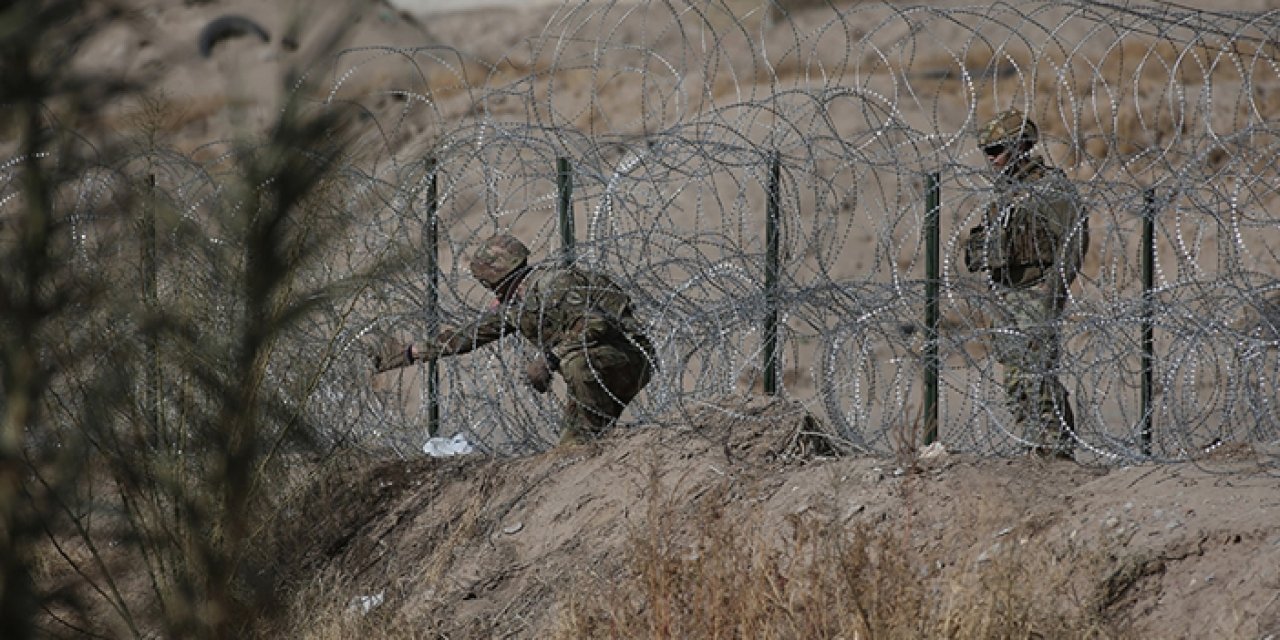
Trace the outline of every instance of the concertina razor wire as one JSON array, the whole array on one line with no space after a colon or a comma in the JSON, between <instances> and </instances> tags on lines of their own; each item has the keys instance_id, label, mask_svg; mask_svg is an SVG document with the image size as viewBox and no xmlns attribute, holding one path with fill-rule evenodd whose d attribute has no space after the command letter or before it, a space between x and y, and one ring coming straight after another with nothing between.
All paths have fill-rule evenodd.
<instances>
[{"instance_id":1,"label":"concertina razor wire","mask_svg":"<svg viewBox=\"0 0 1280 640\"><path fill-rule=\"evenodd\" d=\"M535 263L561 259L555 161L570 159L577 264L607 272L630 294L655 349L655 377L621 418L620 426L684 427L708 416L753 420L745 395L761 393L765 317L776 304L779 321L779 394L829 427L849 450L892 452L922 438L925 175L941 176L938 439L953 450L1007 456L1025 445L1005 406L1000 367L991 354L992 314L1002 303L960 260L963 235L980 220L992 184L974 133L994 112L1023 109L1040 127L1042 153L1072 179L1089 214L1090 246L1058 328L1064 349L1057 373L1076 408L1076 450L1104 463L1193 459L1226 445L1249 445L1277 457L1280 287L1277 155L1280 151L1280 12L1208 12L1160 3L1044 2L951 7L861 3L682 1L574 2L547 8L542 32L495 56L439 43L416 48L364 47L343 51L309 73L328 91L314 97L319 109L359 107L361 129L318 216L352 216L358 231L301 272L318 288L393 257L398 266L372 285L345 290L277 348L268 376L314 419L324 440L410 454L421 450L433 404L444 436L460 433L485 452L515 455L554 444L564 386L540 396L525 387L522 368L535 349L517 338L438 362L439 385L429 398L424 365L372 377L366 351L381 336L424 339L442 324L461 325L485 308L486 294L470 276L465 258L490 234L509 231L531 247ZM86 253L102 251L81 228L106 209L120 183L102 174L152 172L157 196L184 220L210 220L241 205L222 182L235 154L152 154L83 175L68 225ZM197 291L217 292L219 272L162 236L159 299L180 295L172 281L195 282ZM765 293L766 184L773 154L781 160L779 281L776 296ZM1154 290L1143 292L1141 226L1149 190L1156 194ZM1154 322L1154 389L1148 417L1140 400L1143 322ZM421 243L432 221L427 191L435 176L440 269L433 278ZM12 193L19 165L8 163L5 192ZM1149 444L1141 436L1145 417L1153 426ZM211 326L225 320L211 303Z\"/></svg>"}]
</instances>

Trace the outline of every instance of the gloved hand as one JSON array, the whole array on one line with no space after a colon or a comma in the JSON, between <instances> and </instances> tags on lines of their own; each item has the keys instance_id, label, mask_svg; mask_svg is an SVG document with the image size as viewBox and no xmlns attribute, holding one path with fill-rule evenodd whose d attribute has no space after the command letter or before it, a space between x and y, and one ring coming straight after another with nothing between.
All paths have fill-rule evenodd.
<instances>
[{"instance_id":1,"label":"gloved hand","mask_svg":"<svg viewBox=\"0 0 1280 640\"><path fill-rule=\"evenodd\" d=\"M969 272L975 272L985 268L986 236L984 225L979 225L970 229L964 248L964 263Z\"/></svg>"},{"instance_id":2,"label":"gloved hand","mask_svg":"<svg viewBox=\"0 0 1280 640\"><path fill-rule=\"evenodd\" d=\"M418 355L412 343L405 343L398 341L388 341L383 344L380 349L372 355L372 364L376 374L408 366L421 359Z\"/></svg>"},{"instance_id":3,"label":"gloved hand","mask_svg":"<svg viewBox=\"0 0 1280 640\"><path fill-rule=\"evenodd\" d=\"M526 364L526 379L528 383L533 389L539 393L544 393L548 391L550 387L551 377L551 370L545 357L540 356Z\"/></svg>"}]
</instances>

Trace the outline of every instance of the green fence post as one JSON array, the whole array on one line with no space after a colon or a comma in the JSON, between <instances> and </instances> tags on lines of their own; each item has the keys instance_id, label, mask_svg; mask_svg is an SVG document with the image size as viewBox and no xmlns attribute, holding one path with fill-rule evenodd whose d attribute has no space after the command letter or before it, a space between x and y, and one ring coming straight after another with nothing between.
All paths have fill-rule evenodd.
<instances>
[{"instance_id":1,"label":"green fence post","mask_svg":"<svg viewBox=\"0 0 1280 640\"><path fill-rule=\"evenodd\" d=\"M940 201L940 174L935 172L925 175L926 207L924 226L926 261L924 372L925 395L924 399L925 445L931 444L937 440L938 430L939 371L940 367L938 345L940 264L939 235Z\"/></svg>"},{"instance_id":2,"label":"green fence post","mask_svg":"<svg viewBox=\"0 0 1280 640\"><path fill-rule=\"evenodd\" d=\"M559 226L561 235L562 251L562 260L565 267L571 266L576 261L575 250L575 237L574 220L572 206L572 169L570 161L567 157L558 157L557 162L557 183Z\"/></svg>"},{"instance_id":3,"label":"green fence post","mask_svg":"<svg viewBox=\"0 0 1280 640\"><path fill-rule=\"evenodd\" d=\"M426 315L430 334L435 336L439 330L439 294L438 199L438 164L436 158L428 158L426 164L428 178L426 198L427 202L427 220L424 232L424 241L427 258L428 288ZM426 387L427 403L427 425L429 437L435 437L438 433L440 421L439 390L439 364L437 359L433 358L427 361Z\"/></svg>"},{"instance_id":4,"label":"green fence post","mask_svg":"<svg viewBox=\"0 0 1280 640\"><path fill-rule=\"evenodd\" d=\"M1144 194L1144 202L1142 226L1142 269L1143 291L1142 336L1141 413L1142 417L1140 433L1142 451L1146 455L1151 455L1153 427L1153 402L1154 388L1153 377L1155 357L1154 352L1154 280L1155 238L1154 225L1156 214L1156 194L1154 188L1148 188Z\"/></svg>"},{"instance_id":5,"label":"green fence post","mask_svg":"<svg viewBox=\"0 0 1280 640\"><path fill-rule=\"evenodd\" d=\"M776 395L778 388L777 370L778 366L777 352L779 340L778 329L779 312L778 308L780 213L780 156L776 151L770 154L769 170L767 186L765 290L767 306L763 334L763 386L765 394Z\"/></svg>"}]
</instances>

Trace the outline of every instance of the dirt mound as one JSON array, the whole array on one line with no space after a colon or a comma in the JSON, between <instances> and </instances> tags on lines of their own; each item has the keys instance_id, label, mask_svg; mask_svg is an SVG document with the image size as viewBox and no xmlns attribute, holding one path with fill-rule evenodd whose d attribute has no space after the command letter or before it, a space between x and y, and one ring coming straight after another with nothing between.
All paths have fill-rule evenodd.
<instances>
[{"instance_id":1,"label":"dirt mound","mask_svg":"<svg viewBox=\"0 0 1280 640\"><path fill-rule=\"evenodd\" d=\"M750 527L754 535L784 546L799 519L819 521L833 530L873 530L900 542L906 555L930 560L924 580L951 585L1005 559L1013 559L1036 579L1076 591L1065 603L1111 625L1118 635L1142 637L1262 637L1279 632L1280 479L1259 472L1247 455L1238 454L1214 467L1181 465L1104 469L1030 459L981 459L945 454L919 466L865 456L834 457L815 422L793 404L764 397L710 404L690 413L687 429L633 429L595 443L512 460L475 457L412 460L384 464L355 475L336 471L299 506L300 532L290 558L295 615L308 620L311 637L378 629L384 638L409 628L453 638L546 637L565 632L569 603L581 601L583 590L606 590L635 577L633 549L660 528L673 546L697 549L695 530L712 508L726 526Z\"/></svg>"}]
</instances>

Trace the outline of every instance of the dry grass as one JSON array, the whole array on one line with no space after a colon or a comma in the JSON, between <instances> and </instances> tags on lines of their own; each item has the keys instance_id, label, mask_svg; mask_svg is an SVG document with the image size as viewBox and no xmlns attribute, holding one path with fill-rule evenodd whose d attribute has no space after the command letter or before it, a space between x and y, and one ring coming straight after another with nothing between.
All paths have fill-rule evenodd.
<instances>
[{"instance_id":1,"label":"dry grass","mask_svg":"<svg viewBox=\"0 0 1280 640\"><path fill-rule=\"evenodd\" d=\"M448 632L450 621L441 619L468 561L477 558L492 528L491 512L497 480L491 476L474 477L466 486L446 484L441 478L448 475L427 461L400 464L354 456L340 463L330 460L312 468L282 504L292 514L320 514L304 521L283 517L271 527L269 543L278 577L277 588L285 597L279 609L257 620L248 637L316 639L345 638L437 638ZM433 513L419 522L420 509L430 509Z\"/></svg>"},{"instance_id":2,"label":"dry grass","mask_svg":"<svg viewBox=\"0 0 1280 640\"><path fill-rule=\"evenodd\" d=\"M345 593L350 590L349 577L324 576L317 579L298 591L297 596L290 606L296 613L298 625L273 630L262 634L262 638L291 637L300 640L347 640L353 638L368 640L399 640L441 637L430 625L408 613L410 609L389 604L387 600L396 596L386 590L354 596L349 601L340 601L332 597L334 593Z\"/></svg>"},{"instance_id":3,"label":"dry grass","mask_svg":"<svg viewBox=\"0 0 1280 640\"><path fill-rule=\"evenodd\" d=\"M1091 556L1062 554L1043 547L1011 541L1003 552L997 548L973 557L955 557L942 550L914 544L909 531L884 531L868 525L841 525L818 516L793 516L782 539L771 539L756 519L732 517L715 498L706 501L695 519L687 522L674 505L650 502L647 526L634 534L624 572L607 580L590 579L566 599L556 636L563 638L1103 638L1117 635L1096 606L1103 587L1078 584L1080 564L1096 561Z\"/></svg>"}]
</instances>

